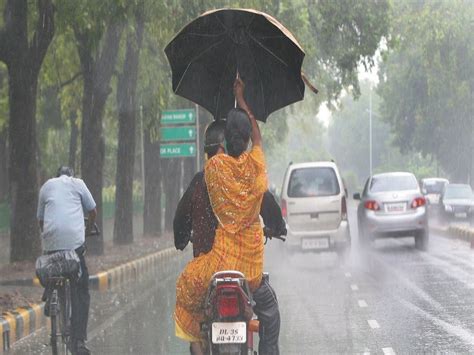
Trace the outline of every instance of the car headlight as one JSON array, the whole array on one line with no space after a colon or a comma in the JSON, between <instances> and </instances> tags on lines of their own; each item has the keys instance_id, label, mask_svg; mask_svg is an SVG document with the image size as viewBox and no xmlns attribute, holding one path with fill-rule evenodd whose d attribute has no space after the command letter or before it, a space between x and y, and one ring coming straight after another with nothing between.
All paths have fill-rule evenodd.
<instances>
[{"instance_id":1,"label":"car headlight","mask_svg":"<svg viewBox=\"0 0 474 355\"><path fill-rule=\"evenodd\" d=\"M452 212L453 210L452 206L448 205L445 205L445 211L448 212Z\"/></svg>"}]
</instances>

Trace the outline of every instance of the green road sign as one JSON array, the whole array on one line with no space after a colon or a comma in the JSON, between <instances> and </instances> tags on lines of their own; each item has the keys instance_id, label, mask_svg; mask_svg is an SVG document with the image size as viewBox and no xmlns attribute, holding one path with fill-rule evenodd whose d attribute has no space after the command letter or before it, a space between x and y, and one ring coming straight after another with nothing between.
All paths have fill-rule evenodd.
<instances>
[{"instance_id":1,"label":"green road sign","mask_svg":"<svg viewBox=\"0 0 474 355\"><path fill-rule=\"evenodd\" d=\"M162 144L160 147L160 158L167 158L188 157L196 157L196 143L183 143L181 144Z\"/></svg>"},{"instance_id":2,"label":"green road sign","mask_svg":"<svg viewBox=\"0 0 474 355\"><path fill-rule=\"evenodd\" d=\"M194 123L196 119L195 109L183 109L181 110L166 110L162 112L161 120L161 124L165 125L176 124L190 123Z\"/></svg>"},{"instance_id":3,"label":"green road sign","mask_svg":"<svg viewBox=\"0 0 474 355\"><path fill-rule=\"evenodd\" d=\"M196 127L192 126L180 126L176 127L162 127L160 131L161 133L161 141L187 141L196 139Z\"/></svg>"}]
</instances>

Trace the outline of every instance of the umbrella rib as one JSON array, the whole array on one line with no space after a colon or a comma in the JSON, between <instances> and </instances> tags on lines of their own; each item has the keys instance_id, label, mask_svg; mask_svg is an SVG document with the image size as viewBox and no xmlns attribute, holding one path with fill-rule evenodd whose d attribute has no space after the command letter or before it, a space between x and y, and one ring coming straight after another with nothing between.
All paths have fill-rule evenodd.
<instances>
[{"instance_id":1,"label":"umbrella rib","mask_svg":"<svg viewBox=\"0 0 474 355\"><path fill-rule=\"evenodd\" d=\"M216 103L214 114L217 115L218 110L219 106L219 101L221 94L222 81L224 76L225 76L225 69L227 68L227 64L224 70L224 74L220 81L219 82L218 94L217 98ZM228 63L229 57L233 54L233 50L230 50L228 54L226 59L226 63ZM220 119L217 116L216 120Z\"/></svg>"},{"instance_id":2,"label":"umbrella rib","mask_svg":"<svg viewBox=\"0 0 474 355\"><path fill-rule=\"evenodd\" d=\"M208 34L200 33L188 32L190 33L186 33L186 35L189 35L201 37L218 37L223 35L225 33L213 34Z\"/></svg>"},{"instance_id":3,"label":"umbrella rib","mask_svg":"<svg viewBox=\"0 0 474 355\"><path fill-rule=\"evenodd\" d=\"M265 98L263 84L260 71L258 66L254 55L252 51L249 51L251 55L257 71L259 78L260 87L262 95L262 98L264 110L264 115L266 118L267 109L265 103ZM265 120L264 116L260 119Z\"/></svg>"},{"instance_id":4,"label":"umbrella rib","mask_svg":"<svg viewBox=\"0 0 474 355\"><path fill-rule=\"evenodd\" d=\"M209 47L191 60L189 62L186 68L186 69L181 77L179 82L175 89L175 92L177 92L187 72L193 62L202 56L207 52L217 46L221 44L225 39L224 37L222 40Z\"/></svg>"},{"instance_id":5,"label":"umbrella rib","mask_svg":"<svg viewBox=\"0 0 474 355\"><path fill-rule=\"evenodd\" d=\"M259 41L250 33L248 34L251 39L259 45L265 50L269 53L285 66L288 67L288 64L286 63L274 53Z\"/></svg>"}]
</instances>

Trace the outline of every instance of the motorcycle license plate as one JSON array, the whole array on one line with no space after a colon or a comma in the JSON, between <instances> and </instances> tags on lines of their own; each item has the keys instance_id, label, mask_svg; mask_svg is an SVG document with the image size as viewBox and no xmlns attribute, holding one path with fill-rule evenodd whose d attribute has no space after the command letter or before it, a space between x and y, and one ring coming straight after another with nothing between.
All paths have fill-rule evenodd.
<instances>
[{"instance_id":1,"label":"motorcycle license plate","mask_svg":"<svg viewBox=\"0 0 474 355\"><path fill-rule=\"evenodd\" d=\"M317 249L328 249L329 247L329 243L328 238L303 238L302 241L302 249L306 250Z\"/></svg>"},{"instance_id":2,"label":"motorcycle license plate","mask_svg":"<svg viewBox=\"0 0 474 355\"><path fill-rule=\"evenodd\" d=\"M222 322L216 322L212 324L212 343L215 344L241 343L246 343L246 322L234 322L230 323Z\"/></svg>"}]
</instances>

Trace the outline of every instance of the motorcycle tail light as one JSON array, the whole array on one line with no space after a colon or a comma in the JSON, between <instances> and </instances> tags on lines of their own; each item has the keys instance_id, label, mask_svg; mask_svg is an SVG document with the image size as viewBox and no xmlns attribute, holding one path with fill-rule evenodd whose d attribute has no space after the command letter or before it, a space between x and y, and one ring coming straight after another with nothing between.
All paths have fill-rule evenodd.
<instances>
[{"instance_id":1,"label":"motorcycle tail light","mask_svg":"<svg viewBox=\"0 0 474 355\"><path fill-rule=\"evenodd\" d=\"M379 205L376 201L370 200L369 200L365 202L364 205L365 208L371 210L376 211L380 210L380 206Z\"/></svg>"},{"instance_id":2,"label":"motorcycle tail light","mask_svg":"<svg viewBox=\"0 0 474 355\"><path fill-rule=\"evenodd\" d=\"M285 199L282 199L281 202L281 208L282 216L283 218L287 218L287 203Z\"/></svg>"},{"instance_id":3,"label":"motorcycle tail light","mask_svg":"<svg viewBox=\"0 0 474 355\"><path fill-rule=\"evenodd\" d=\"M235 290L231 289L232 290L221 289L217 296L217 310L220 317L237 317L240 313L240 308L239 295Z\"/></svg>"},{"instance_id":4,"label":"motorcycle tail light","mask_svg":"<svg viewBox=\"0 0 474 355\"><path fill-rule=\"evenodd\" d=\"M426 205L426 199L423 197L418 197L414 199L411 205L412 208L415 209L422 206Z\"/></svg>"}]
</instances>

